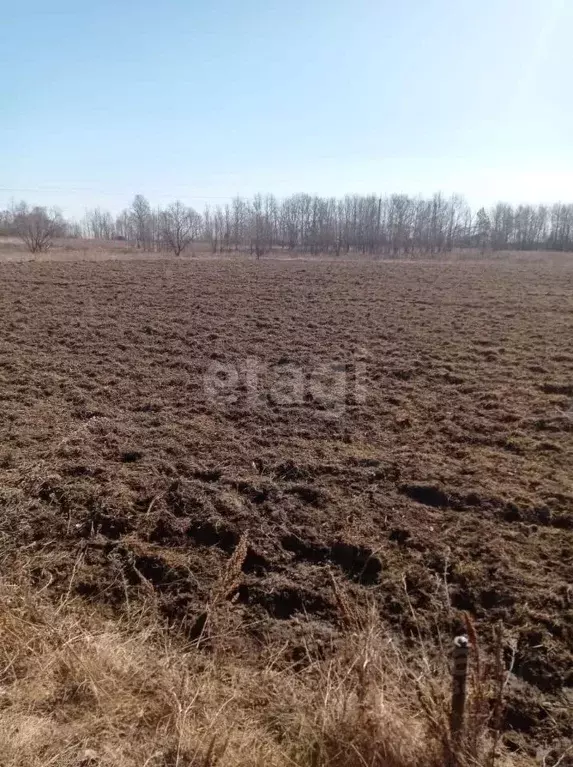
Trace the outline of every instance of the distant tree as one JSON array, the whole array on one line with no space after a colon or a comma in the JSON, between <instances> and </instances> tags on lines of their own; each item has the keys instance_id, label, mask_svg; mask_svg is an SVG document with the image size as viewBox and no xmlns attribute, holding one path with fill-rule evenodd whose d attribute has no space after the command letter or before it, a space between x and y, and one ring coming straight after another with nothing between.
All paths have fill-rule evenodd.
<instances>
[{"instance_id":1,"label":"distant tree","mask_svg":"<svg viewBox=\"0 0 573 767\"><path fill-rule=\"evenodd\" d=\"M254 251L258 260L264 254L265 250L264 232L265 228L264 223L264 218L262 208L262 198L260 194L256 194L253 199L250 211L251 226L250 239L250 247L251 255Z\"/></svg>"},{"instance_id":2,"label":"distant tree","mask_svg":"<svg viewBox=\"0 0 573 767\"><path fill-rule=\"evenodd\" d=\"M490 244L491 236L491 222L484 208L482 207L477 211L476 218L476 236L478 245L482 253L482 255Z\"/></svg>"},{"instance_id":3,"label":"distant tree","mask_svg":"<svg viewBox=\"0 0 573 767\"><path fill-rule=\"evenodd\" d=\"M217 253L217 244L219 248L219 252L223 252L225 227L224 216L223 212L220 206L217 206L212 217L212 223L214 232L213 245L213 252Z\"/></svg>"},{"instance_id":4,"label":"distant tree","mask_svg":"<svg viewBox=\"0 0 573 767\"><path fill-rule=\"evenodd\" d=\"M132 229L135 235L137 247L146 250L150 249L152 244L151 242L152 216L151 207L147 199L142 194L137 194L134 199L129 214L132 225Z\"/></svg>"},{"instance_id":5,"label":"distant tree","mask_svg":"<svg viewBox=\"0 0 573 767\"><path fill-rule=\"evenodd\" d=\"M491 228L491 245L494 250L501 250L509 248L514 230L514 213L512 207L506 203L500 202L495 205L490 214Z\"/></svg>"},{"instance_id":6,"label":"distant tree","mask_svg":"<svg viewBox=\"0 0 573 767\"><path fill-rule=\"evenodd\" d=\"M99 207L92 210L87 210L84 219L84 227L88 235L96 239L111 240L115 237L115 223L110 213L99 208Z\"/></svg>"},{"instance_id":7,"label":"distant tree","mask_svg":"<svg viewBox=\"0 0 573 767\"><path fill-rule=\"evenodd\" d=\"M197 238L201 230L202 222L202 218L194 209L187 207L180 201L176 201L160 212L160 230L162 239L166 247L178 256Z\"/></svg>"},{"instance_id":8,"label":"distant tree","mask_svg":"<svg viewBox=\"0 0 573 767\"><path fill-rule=\"evenodd\" d=\"M247 236L246 232L248 225L248 205L243 199L237 197L232 200L232 238L235 251L239 250L239 247L245 244Z\"/></svg>"},{"instance_id":9,"label":"distant tree","mask_svg":"<svg viewBox=\"0 0 573 767\"><path fill-rule=\"evenodd\" d=\"M142 195L137 195L129 208L114 216L99 208L88 210L80 224L67 223L44 208L32 210L24 203L10 205L7 210L0 211L0 235L18 235L16 223L37 250L49 247L50 231L45 244L30 235L31 215L35 213L38 236L47 223L63 224L57 236L85 236L103 240L122 239L148 250L168 249L179 255L194 239L201 239L210 245L213 253L248 250L259 258L276 248L314 254L324 253L347 254L351 252L395 257L440 254L459 248L480 248L482 252L512 249L526 250L543 249L573 251L573 204L511 206L500 202L488 210L481 208L476 214L459 195L446 198L440 194L427 198L398 194L381 197L374 195L348 195L342 198L333 198L295 194L280 200L271 195L258 195L250 199L236 197L228 205L206 208L203 217L179 201L165 210L153 209Z\"/></svg>"},{"instance_id":10,"label":"distant tree","mask_svg":"<svg viewBox=\"0 0 573 767\"><path fill-rule=\"evenodd\" d=\"M10 235L14 233L14 211L7 209L0 211L0 235Z\"/></svg>"},{"instance_id":11,"label":"distant tree","mask_svg":"<svg viewBox=\"0 0 573 767\"><path fill-rule=\"evenodd\" d=\"M53 244L53 240L64 233L65 223L59 211L37 206L29 210L26 204L21 204L17 209L14 215L14 230L23 241L30 252L35 253L48 251Z\"/></svg>"},{"instance_id":12,"label":"distant tree","mask_svg":"<svg viewBox=\"0 0 573 767\"><path fill-rule=\"evenodd\" d=\"M65 227L65 236L74 239L78 239L82 237L82 228L79 222L74 221L70 221Z\"/></svg>"},{"instance_id":13,"label":"distant tree","mask_svg":"<svg viewBox=\"0 0 573 767\"><path fill-rule=\"evenodd\" d=\"M129 210L123 210L116 218L114 227L115 231L115 239L120 238L124 240L128 240L133 239L132 234L132 224Z\"/></svg>"}]
</instances>

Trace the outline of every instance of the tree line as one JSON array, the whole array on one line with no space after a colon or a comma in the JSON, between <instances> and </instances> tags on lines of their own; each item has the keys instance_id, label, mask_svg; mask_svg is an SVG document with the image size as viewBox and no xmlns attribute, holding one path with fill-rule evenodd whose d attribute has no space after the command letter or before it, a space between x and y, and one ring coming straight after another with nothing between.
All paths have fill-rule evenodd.
<instances>
[{"instance_id":1,"label":"tree line","mask_svg":"<svg viewBox=\"0 0 573 767\"><path fill-rule=\"evenodd\" d=\"M382 197L374 195L350 195L340 198L296 194L280 200L273 195L258 195L248 199L236 197L229 204L207 207L202 214L178 200L163 208L153 208L143 195L136 195L131 205L116 216L99 208L87 211L82 221L66 221L57 210L20 203L0 213L0 233L18 235L32 252L47 250L57 237L77 237L124 241L144 251L171 252L178 256L198 241L208 243L213 253L248 252L259 257L275 249L339 256L353 252L394 256L421 254L430 256L465 248L478 248L481 252L505 250L548 250L573 251L573 204L535 205L514 206L501 202L487 210L482 207L474 213L462 197L438 194L425 198L398 194Z\"/></svg>"}]
</instances>

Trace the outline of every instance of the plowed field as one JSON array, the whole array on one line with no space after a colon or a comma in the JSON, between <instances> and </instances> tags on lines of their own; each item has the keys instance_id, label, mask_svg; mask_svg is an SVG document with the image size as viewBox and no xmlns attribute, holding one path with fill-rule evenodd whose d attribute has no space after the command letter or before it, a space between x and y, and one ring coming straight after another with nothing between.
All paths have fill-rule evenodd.
<instances>
[{"instance_id":1,"label":"plowed field","mask_svg":"<svg viewBox=\"0 0 573 767\"><path fill-rule=\"evenodd\" d=\"M35 557L37 584L56 593L74 592L119 611L140 593L153 591L166 618L193 638L215 581L244 533L248 539L248 554L230 604L234 642L286 644L295 662L309 652L327 652L340 620L332 582L333 575L357 602L374 601L389 627L413 646L421 634L433 647L458 630L460 611L469 611L487 648L498 620L505 624L508 658L515 649L505 725L515 739L542 742L570 738L573 629L573 263L350 263L213 261L2 264L0 286L0 530L5 567L15 558Z\"/></svg>"}]
</instances>

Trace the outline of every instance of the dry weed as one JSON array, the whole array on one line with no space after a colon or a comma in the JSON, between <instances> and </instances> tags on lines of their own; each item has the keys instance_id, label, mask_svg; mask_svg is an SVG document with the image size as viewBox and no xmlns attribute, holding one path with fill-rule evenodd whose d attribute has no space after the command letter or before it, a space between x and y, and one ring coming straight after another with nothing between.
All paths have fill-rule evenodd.
<instances>
[{"instance_id":1,"label":"dry weed","mask_svg":"<svg viewBox=\"0 0 573 767\"><path fill-rule=\"evenodd\" d=\"M0 583L0 650L1 654L0 763L3 767L33 767L95 765L103 767L199 767L203 765L301 767L441 767L443 763L444 698L428 692L428 682L407 664L392 638L384 632L374 611L367 614L354 629L349 626L342 644L331 659L311 662L299 673L276 662L261 663L250 659L215 656L191 646L181 646L149 612L144 622L132 612L131 625L108 621L96 612L87 612L85 604L69 599L58 608L27 586ZM232 557L219 583L228 582L245 546ZM464 765L487 765L488 749L480 748L473 761L459 762ZM447 680L437 680L435 689L446 690ZM424 691L422 706L416 694L416 686Z\"/></svg>"}]
</instances>

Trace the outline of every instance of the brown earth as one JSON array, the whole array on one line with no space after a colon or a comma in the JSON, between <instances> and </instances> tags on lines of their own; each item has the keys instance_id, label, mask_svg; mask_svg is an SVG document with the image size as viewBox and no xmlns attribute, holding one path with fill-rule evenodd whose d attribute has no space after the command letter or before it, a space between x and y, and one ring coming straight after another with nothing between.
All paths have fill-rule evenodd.
<instances>
[{"instance_id":1,"label":"brown earth","mask_svg":"<svg viewBox=\"0 0 573 767\"><path fill-rule=\"evenodd\" d=\"M294 663L313 653L325 653L336 640L340 619L330 574L341 580L358 603L374 599L385 622L414 647L422 639L434 648L457 632L462 609L473 615L485 649L499 620L506 626L506 659L516 652L505 717L508 742L531 750L544 743L564 745L571 736L573 605L573 259L557 263L341 263L197 261L3 264L0 288L0 503L3 564L34 557L36 583L55 593L74 592L120 611L139 592L153 591L165 616L191 637L199 635L211 588L244 533L250 546L232 606L232 641L247 646L271 641L287 646ZM300 396L289 399L289 380L301 384Z\"/></svg>"}]
</instances>

